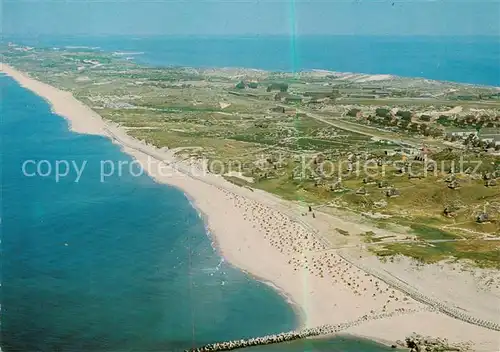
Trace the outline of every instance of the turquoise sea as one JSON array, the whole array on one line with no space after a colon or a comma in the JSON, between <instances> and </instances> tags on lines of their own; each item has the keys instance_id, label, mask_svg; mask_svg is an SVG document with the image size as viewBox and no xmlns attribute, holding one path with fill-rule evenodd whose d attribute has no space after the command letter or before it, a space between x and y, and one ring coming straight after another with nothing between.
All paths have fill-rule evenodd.
<instances>
[{"instance_id":1,"label":"turquoise sea","mask_svg":"<svg viewBox=\"0 0 500 352\"><path fill-rule=\"evenodd\" d=\"M486 85L500 86L500 36L351 36L347 35L311 36L232 36L206 37L186 36L182 37L168 36L56 36L42 35L34 37L16 37L4 35L2 41L14 41L28 45L48 47L83 46L98 48L107 51L120 51L142 53L133 56L137 62L155 66L174 65L200 67L242 67L281 71L295 71L315 69L323 69L344 72L353 72L379 74L389 74Z\"/></svg>"},{"instance_id":2,"label":"turquoise sea","mask_svg":"<svg viewBox=\"0 0 500 352\"><path fill-rule=\"evenodd\" d=\"M175 351L212 342L280 332L295 328L296 318L291 306L271 288L225 263L215 251L202 219L181 191L155 182L147 176L134 177L130 174L116 175L100 183L101 160L117 162L132 160L106 138L71 133L64 119L52 113L47 103L6 76L0 76L1 92L2 210L2 295L1 346L3 352L130 351ZM258 351L315 351L378 352L390 349L367 341L339 337L334 339L248 349ZM80 178L76 183L77 172L73 169L57 182L50 171L62 159L80 166L86 163ZM39 171L46 176L31 176L36 170L34 164L42 160Z\"/></svg>"}]
</instances>

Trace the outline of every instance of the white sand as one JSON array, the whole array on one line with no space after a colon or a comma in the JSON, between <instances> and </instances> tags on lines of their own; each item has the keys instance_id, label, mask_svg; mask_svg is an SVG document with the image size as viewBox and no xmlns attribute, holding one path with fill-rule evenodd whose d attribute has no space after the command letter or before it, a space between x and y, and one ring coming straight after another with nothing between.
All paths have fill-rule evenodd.
<instances>
[{"instance_id":1,"label":"white sand","mask_svg":"<svg viewBox=\"0 0 500 352\"><path fill-rule=\"evenodd\" d=\"M386 270L414 287L439 300L467 312L471 315L486 320L500 322L500 271L491 269L478 269L470 270L465 263L459 264L451 264L439 263L422 265L411 259L403 256L397 256L392 262L380 263L376 257L366 257L362 260L364 264Z\"/></svg>"},{"instance_id":2,"label":"white sand","mask_svg":"<svg viewBox=\"0 0 500 352\"><path fill-rule=\"evenodd\" d=\"M175 163L175 170L170 166L161 171L155 167L146 170L157 181L178 187L190 196L197 208L207 216L207 224L214 235L221 253L229 262L259 278L272 283L298 307L306 326L315 326L328 323L332 324L354 320L364 315L368 316L383 312L398 312L395 317L368 322L346 331L353 334L388 341L402 340L413 331L420 333L447 338L453 342L473 341L476 351L499 351L500 333L456 320L439 313L429 313L428 307L343 260L333 251L323 251L326 245L312 233L308 225L302 224L300 216L293 219L288 216L292 213L290 205L269 194L236 186L215 175L192 177L188 175L200 169L197 164ZM70 94L34 80L4 64L2 70L23 85L51 103L55 112L69 120L71 129L75 132L108 136L121 145L124 151L146 166L152 157L174 162L173 154L144 144L127 136L123 130L105 123L96 113L75 99Z\"/></svg>"}]
</instances>

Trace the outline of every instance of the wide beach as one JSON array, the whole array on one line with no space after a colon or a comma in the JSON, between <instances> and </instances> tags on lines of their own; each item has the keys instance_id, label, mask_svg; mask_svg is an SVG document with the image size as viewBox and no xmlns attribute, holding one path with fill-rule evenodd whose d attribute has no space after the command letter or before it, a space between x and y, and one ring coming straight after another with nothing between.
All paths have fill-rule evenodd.
<instances>
[{"instance_id":1,"label":"wide beach","mask_svg":"<svg viewBox=\"0 0 500 352\"><path fill-rule=\"evenodd\" d=\"M74 98L71 94L32 79L4 64L2 70L22 85L50 102L55 112L68 120L72 130L79 133L101 135L111 139L142 164L154 180L180 188L192 199L195 206L206 215L206 222L223 256L232 264L265 281L271 282L298 307L303 317L303 325L308 327L349 322L361 317L385 313L394 315L388 318L369 321L344 332L385 341L401 340L413 332L426 335L443 337L455 342L471 342L477 351L497 351L500 333L451 318L414 299L345 259L345 254L328 249L328 244L314 233L323 229L307 218L307 223L298 215L295 207L266 193L236 186L215 175L202 172L202 164L177 161L172 151L157 149L133 139L117 126L108 124L96 113ZM158 165L158 159L167 163L162 170L147 165ZM477 309L476 316L481 317L489 313ZM341 221L330 217L324 221ZM495 301L491 301L493 311ZM495 318L491 315L483 319Z\"/></svg>"}]
</instances>

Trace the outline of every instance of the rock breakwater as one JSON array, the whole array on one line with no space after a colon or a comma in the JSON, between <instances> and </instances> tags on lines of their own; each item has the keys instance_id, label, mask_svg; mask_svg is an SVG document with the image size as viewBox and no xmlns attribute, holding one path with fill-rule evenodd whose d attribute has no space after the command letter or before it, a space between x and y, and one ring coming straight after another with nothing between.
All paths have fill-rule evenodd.
<instances>
[{"instance_id":1,"label":"rock breakwater","mask_svg":"<svg viewBox=\"0 0 500 352\"><path fill-rule=\"evenodd\" d=\"M295 331L284 332L282 333L253 338L228 341L215 343L187 350L185 352L205 352L228 351L255 346L273 344L287 342L312 337L335 334L339 332L361 324L371 320L381 319L403 314L413 313L413 311L403 310L399 310L395 312L373 315L365 315L353 321L334 325L324 325L313 328L307 328Z\"/></svg>"}]
</instances>

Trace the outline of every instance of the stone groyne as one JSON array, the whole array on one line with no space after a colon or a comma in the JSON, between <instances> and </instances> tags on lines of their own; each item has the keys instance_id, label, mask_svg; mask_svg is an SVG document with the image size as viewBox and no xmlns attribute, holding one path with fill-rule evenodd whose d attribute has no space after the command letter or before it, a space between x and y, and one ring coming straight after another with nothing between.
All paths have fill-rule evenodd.
<instances>
[{"instance_id":1,"label":"stone groyne","mask_svg":"<svg viewBox=\"0 0 500 352\"><path fill-rule=\"evenodd\" d=\"M273 344L287 342L312 337L335 334L341 331L361 324L371 320L381 319L391 317L397 315L406 314L416 312L413 310L408 310L400 309L394 312L371 315L365 315L355 320L350 322L333 325L328 324L313 328L307 328L300 330L287 332L259 337L221 342L209 344L199 347L186 350L185 352L205 352L228 351L255 346Z\"/></svg>"}]
</instances>

